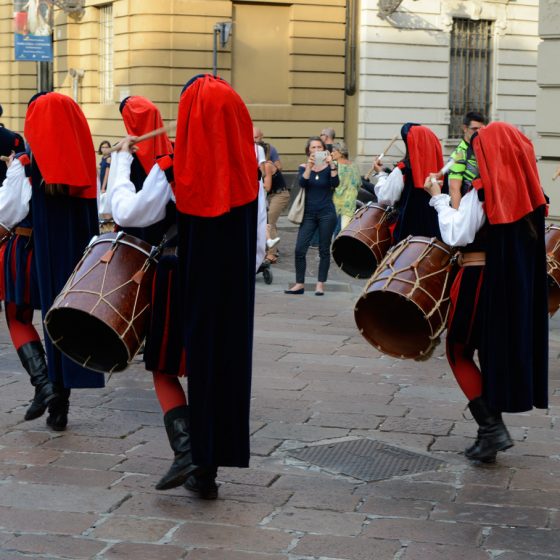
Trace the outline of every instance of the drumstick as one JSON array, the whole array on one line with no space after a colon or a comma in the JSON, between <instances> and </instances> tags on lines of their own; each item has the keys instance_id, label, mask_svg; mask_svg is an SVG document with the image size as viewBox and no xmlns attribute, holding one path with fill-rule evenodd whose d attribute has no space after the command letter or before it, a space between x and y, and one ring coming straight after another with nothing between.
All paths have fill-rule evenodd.
<instances>
[{"instance_id":1,"label":"drumstick","mask_svg":"<svg viewBox=\"0 0 560 560\"><path fill-rule=\"evenodd\" d=\"M365 178L367 181L375 169L375 164L379 164L380 163L382 159L392 146L397 140L399 135L395 135L386 147L380 154L376 159L374 163L370 169L365 176Z\"/></svg>"},{"instance_id":2,"label":"drumstick","mask_svg":"<svg viewBox=\"0 0 560 560\"><path fill-rule=\"evenodd\" d=\"M560 166L559 166L552 178L553 182L554 181L560 176Z\"/></svg>"},{"instance_id":3,"label":"drumstick","mask_svg":"<svg viewBox=\"0 0 560 560\"><path fill-rule=\"evenodd\" d=\"M451 167L455 164L455 160L451 157L448 162L438 171L436 175L431 177L431 182L433 183L437 183L438 179L438 177L442 177L450 171Z\"/></svg>"},{"instance_id":4,"label":"drumstick","mask_svg":"<svg viewBox=\"0 0 560 560\"><path fill-rule=\"evenodd\" d=\"M376 163L379 163L392 146L397 140L399 135L395 135L391 140L387 146L376 159Z\"/></svg>"},{"instance_id":5,"label":"drumstick","mask_svg":"<svg viewBox=\"0 0 560 560\"><path fill-rule=\"evenodd\" d=\"M156 129L136 138L132 143L136 144L143 141L168 132L175 129L177 123L174 123L169 125ZM110 153L116 151L121 148L117 146L113 146L109 151Z\"/></svg>"}]
</instances>

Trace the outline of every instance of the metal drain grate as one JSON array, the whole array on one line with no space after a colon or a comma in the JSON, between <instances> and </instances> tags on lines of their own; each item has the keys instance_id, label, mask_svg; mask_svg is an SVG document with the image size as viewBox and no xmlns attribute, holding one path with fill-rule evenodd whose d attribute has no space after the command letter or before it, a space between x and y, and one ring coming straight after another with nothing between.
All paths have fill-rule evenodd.
<instances>
[{"instance_id":1,"label":"metal drain grate","mask_svg":"<svg viewBox=\"0 0 560 560\"><path fill-rule=\"evenodd\" d=\"M365 481L373 481L422 472L435 470L447 464L445 462L428 456L412 452L369 439L360 439L331 444L314 446L292 451L291 456L302 461L321 467L338 474L344 474Z\"/></svg>"}]
</instances>

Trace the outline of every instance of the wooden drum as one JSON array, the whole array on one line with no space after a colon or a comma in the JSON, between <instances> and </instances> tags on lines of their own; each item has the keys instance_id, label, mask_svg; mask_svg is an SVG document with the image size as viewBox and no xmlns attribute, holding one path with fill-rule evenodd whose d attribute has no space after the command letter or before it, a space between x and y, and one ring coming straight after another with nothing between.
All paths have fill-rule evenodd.
<instances>
[{"instance_id":1,"label":"wooden drum","mask_svg":"<svg viewBox=\"0 0 560 560\"><path fill-rule=\"evenodd\" d=\"M144 340L149 319L153 278L155 270L157 249L137 238L121 232L104 234L93 238L71 276L45 317L45 327L54 345L68 357L85 367L99 372L110 373L124 370L140 348Z\"/></svg>"},{"instance_id":2,"label":"wooden drum","mask_svg":"<svg viewBox=\"0 0 560 560\"><path fill-rule=\"evenodd\" d=\"M332 246L332 256L339 267L348 274L354 277L363 279L371 277L378 264L382 260L392 243L392 235L389 227L392 214L391 208L377 203L369 203L357 211L350 222L335 239Z\"/></svg>"},{"instance_id":3,"label":"wooden drum","mask_svg":"<svg viewBox=\"0 0 560 560\"><path fill-rule=\"evenodd\" d=\"M446 326L447 317L449 309L449 294L452 281L451 271L454 265L451 248L435 238L417 237L409 236L389 251L369 281L355 307L355 320L360 331L367 341L383 353L400 358L423 359L429 356L439 341L439 336Z\"/></svg>"},{"instance_id":4,"label":"wooden drum","mask_svg":"<svg viewBox=\"0 0 560 560\"><path fill-rule=\"evenodd\" d=\"M560 227L552 224L548 224L545 229L545 236L548 280L549 289L548 296L548 307L549 315L553 316L560 306Z\"/></svg>"}]
</instances>

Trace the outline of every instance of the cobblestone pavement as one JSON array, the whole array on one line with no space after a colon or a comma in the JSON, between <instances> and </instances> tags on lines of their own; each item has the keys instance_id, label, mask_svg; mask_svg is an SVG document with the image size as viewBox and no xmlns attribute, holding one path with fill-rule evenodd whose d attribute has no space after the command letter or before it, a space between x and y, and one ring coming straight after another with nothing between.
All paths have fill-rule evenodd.
<instances>
[{"instance_id":1,"label":"cobblestone pavement","mask_svg":"<svg viewBox=\"0 0 560 560\"><path fill-rule=\"evenodd\" d=\"M46 429L43 418L25 423L22 416L32 390L11 346L3 318L0 329L0 560L47 559L216 560L542 560L560 557L560 369L557 359L560 348L560 331L556 322L551 332L551 409L505 417L517 445L500 456L497 466L477 467L467 463L460 451L471 442L476 429L448 367L440 345L431 361L419 363L383 357L363 340L354 326L352 308L360 286L333 269L331 289L323 298L314 297L312 291L302 296L285 296L282 291L292 279L289 242L295 231L283 228L283 259L274 268L274 284L267 286L258 276L252 419L252 462L249 470L219 469L220 499L211 503L188 498L182 489L156 493L154 484L170 463L170 453L149 375L138 361L128 371L113 376L104 390L77 390L72 396L69 429L61 434ZM370 482L294 458L302 447L366 439L385 442L400 449L441 460L439 468ZM310 252L310 273L315 259Z\"/></svg>"}]
</instances>

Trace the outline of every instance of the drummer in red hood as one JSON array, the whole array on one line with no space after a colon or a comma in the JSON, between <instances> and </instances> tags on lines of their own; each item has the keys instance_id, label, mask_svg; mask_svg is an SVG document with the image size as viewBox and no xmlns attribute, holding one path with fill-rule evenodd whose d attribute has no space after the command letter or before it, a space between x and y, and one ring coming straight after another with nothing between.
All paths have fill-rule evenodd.
<instances>
[{"instance_id":1,"label":"drummer in red hood","mask_svg":"<svg viewBox=\"0 0 560 560\"><path fill-rule=\"evenodd\" d=\"M180 100L172 179L166 180L160 167L163 157L153 165L154 150L147 150L152 158L152 169L143 167L147 176L141 184L133 180L135 159L142 163L142 142L133 159L130 138L124 140L111 169L108 191L115 222L130 232L132 227L148 229L159 224L168 214L166 207L176 199L178 214L178 261L175 253L160 259L154 287L153 315L145 351L146 367L153 371L156 393L164 413L164 422L175 461L155 487L164 490L182 485L200 498L217 498L216 470L220 465L246 467L249 459L249 412L256 247L258 182L250 116L242 100L224 80L207 75L194 77L185 87ZM138 135L150 128L158 128L162 123L149 117L148 100L133 96L125 105L122 112L129 132ZM218 261L215 250L225 239L228 249ZM188 400L179 381L181 375L188 376ZM133 108L135 115L127 123Z\"/></svg>"},{"instance_id":2,"label":"drummer in red hood","mask_svg":"<svg viewBox=\"0 0 560 560\"><path fill-rule=\"evenodd\" d=\"M451 208L449 195L442 194L434 172L426 181L425 188L432 197L430 204L436 209L443 242L461 248L460 269L451 291L452 304L448 328L447 349L449 363L459 384L469 401L468 407L479 426L476 442L464 451L469 459L487 463L495 462L498 451L503 451L514 445L502 419L502 412L521 412L548 407L548 329L547 284L544 227L546 200L539 181L534 150L531 141L511 124L494 122L473 135L470 148L478 165L478 174L469 191L462 196L458 209ZM478 353L479 368L474 360L475 349Z\"/></svg>"},{"instance_id":3,"label":"drummer in red hood","mask_svg":"<svg viewBox=\"0 0 560 560\"><path fill-rule=\"evenodd\" d=\"M179 379L187 374L182 329L178 275L176 209L174 192L173 147L166 133L135 143L135 138L163 127L163 121L159 110L147 97L133 96L125 99L121 104L123 120L129 136L120 142L113 157L107 189L107 199L113 218L119 229L153 245L164 247L158 259L152 291L150 322L143 355L146 367L153 374L154 388L164 415L165 427L174 456L173 464L156 485L157 490L171 489L185 483L191 477L194 481L202 474L192 459L189 429L189 418L186 396ZM202 497L213 497L217 489L208 487Z\"/></svg>"},{"instance_id":4,"label":"drummer in red hood","mask_svg":"<svg viewBox=\"0 0 560 560\"><path fill-rule=\"evenodd\" d=\"M393 234L394 243L398 243L409 235L440 238L437 216L436 212L429 205L429 195L423 190L424 180L427 174L434 169L440 169L443 165L443 159L441 145L435 133L425 126L413 123L405 123L401 129L401 135L406 147L406 154L389 175L383 171L382 164L378 160L374 164L374 168L378 174L378 179L375 187L375 193L380 203L397 207L398 215Z\"/></svg>"},{"instance_id":5,"label":"drummer in red hood","mask_svg":"<svg viewBox=\"0 0 560 560\"><path fill-rule=\"evenodd\" d=\"M91 238L99 233L97 207L97 180L95 152L89 126L78 104L69 97L55 92L37 94L31 98L26 114L24 134L31 150L31 168L34 252L37 269L42 313L44 317L76 266ZM67 427L70 392L72 388L97 388L105 386L103 375L84 368L62 355L46 335L45 340L49 377L59 398L49 403L47 425L56 430L63 430Z\"/></svg>"}]
</instances>

